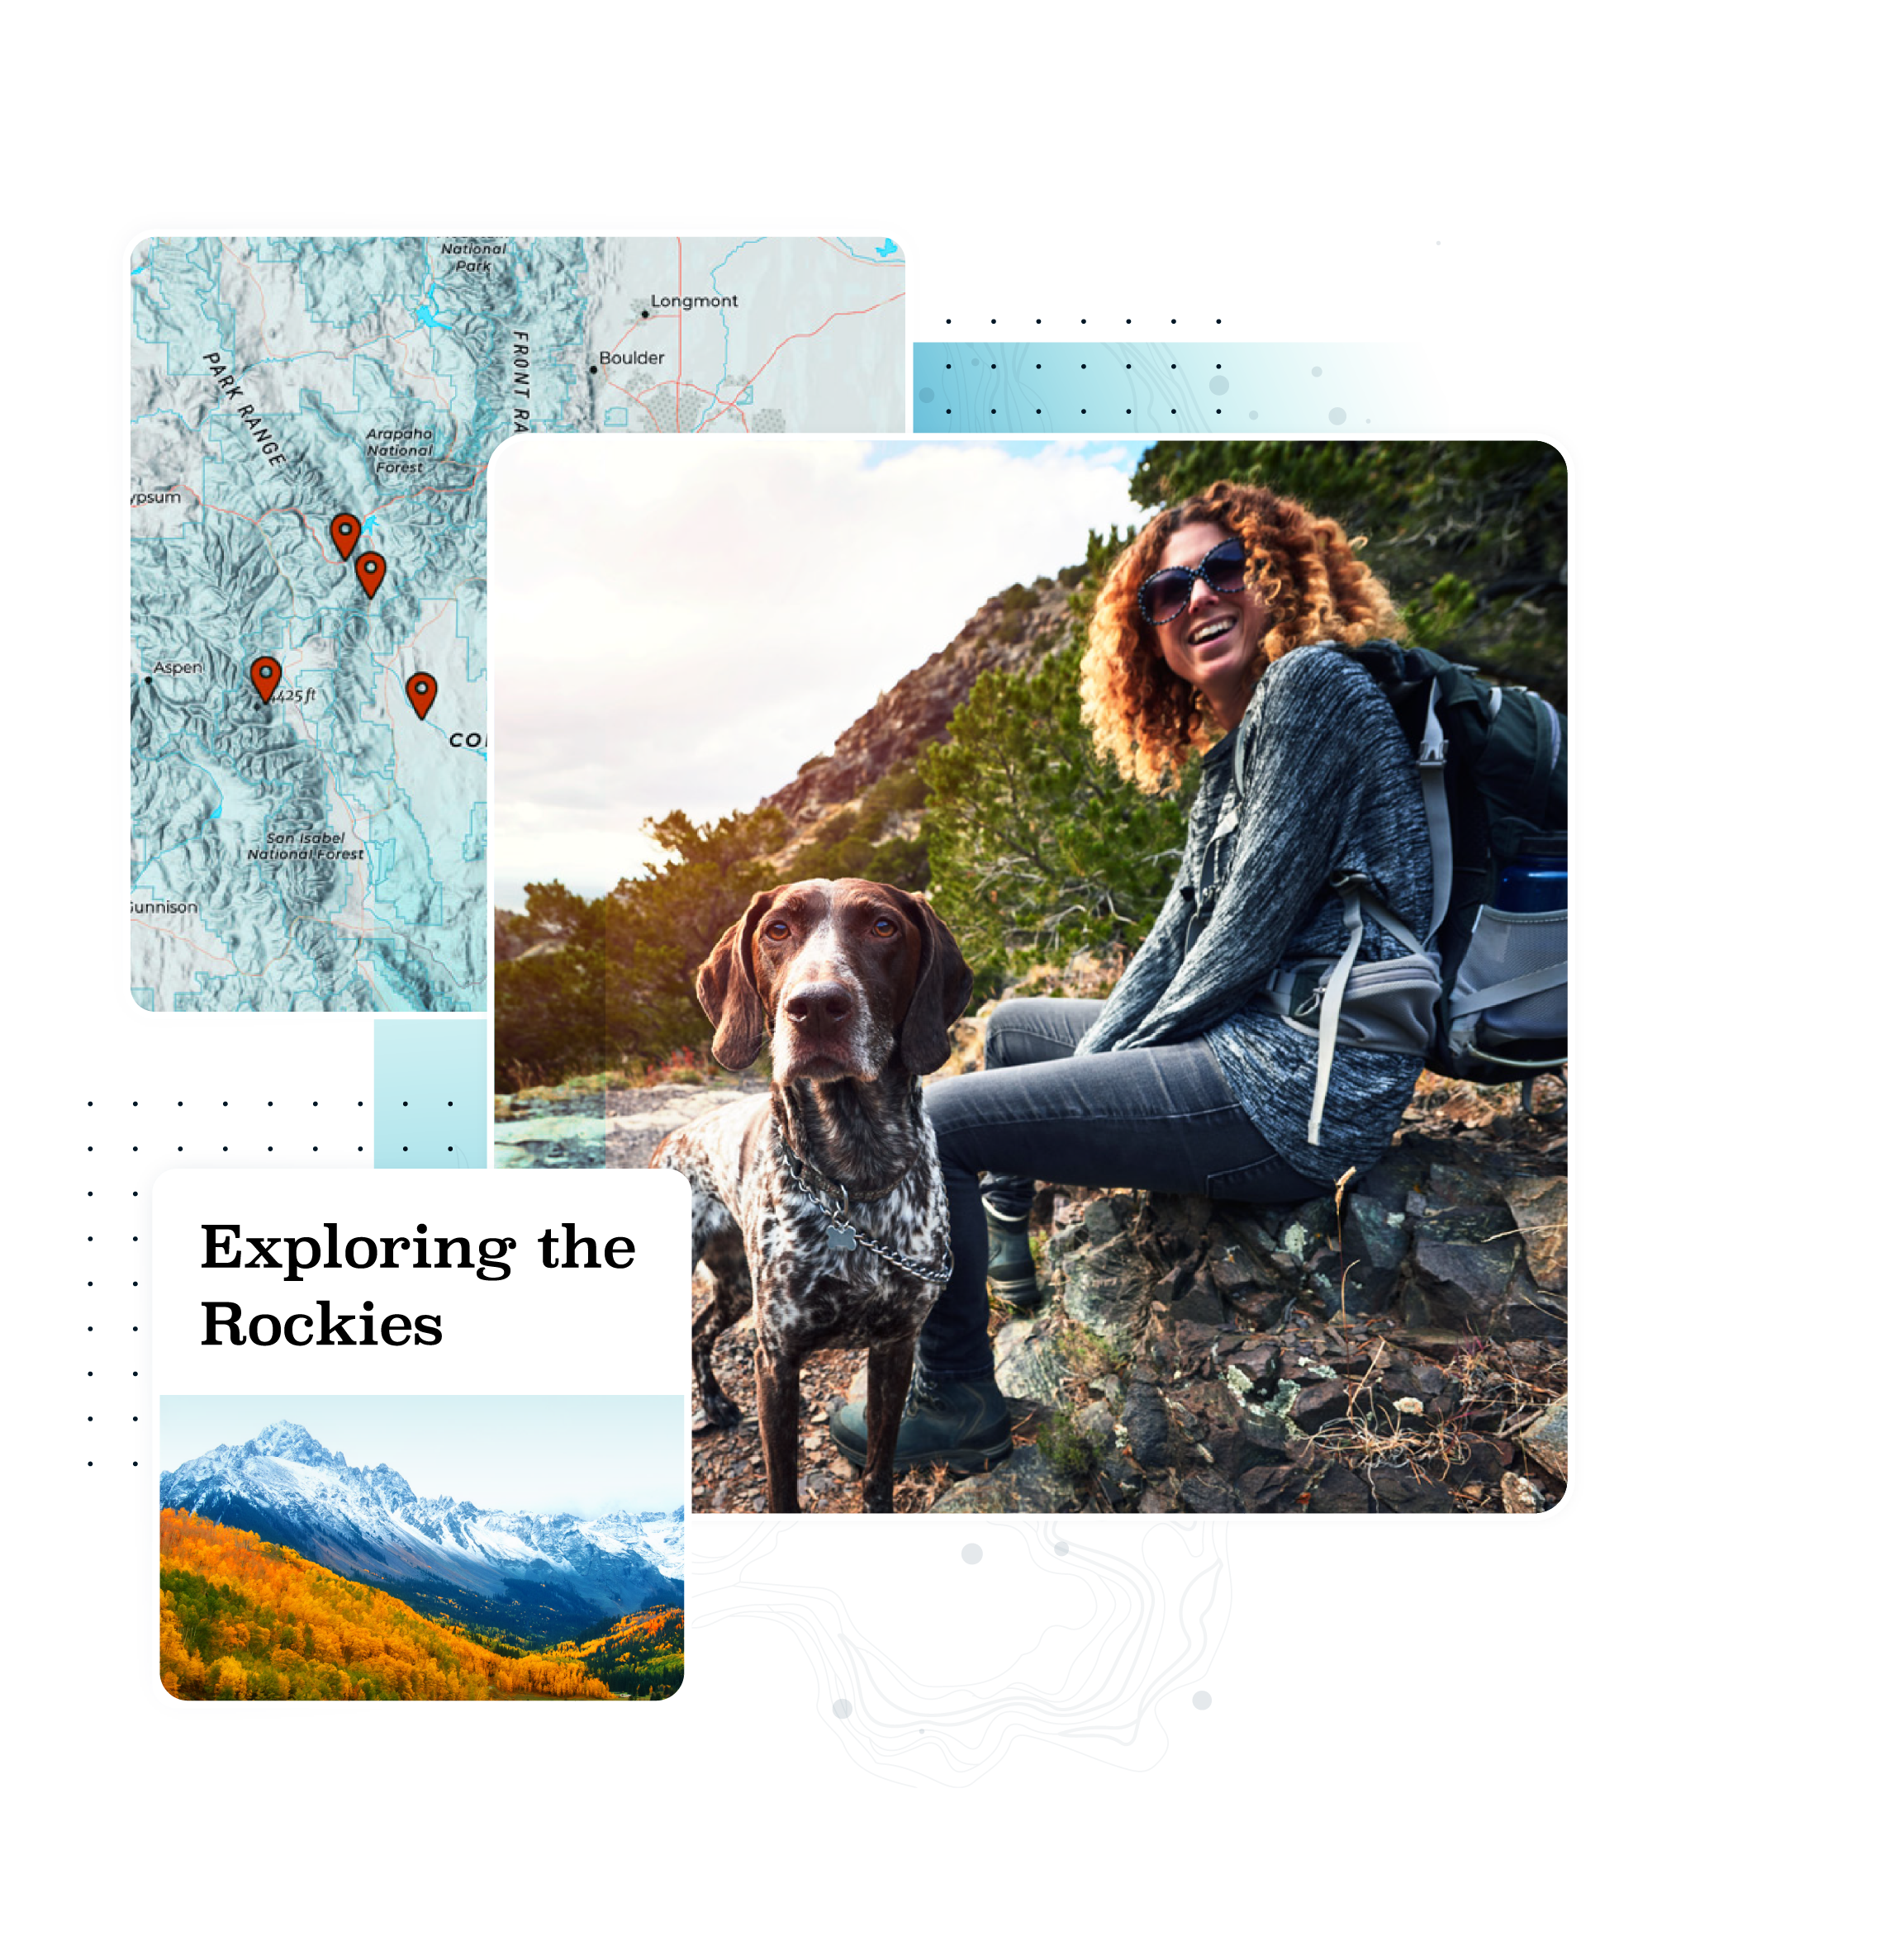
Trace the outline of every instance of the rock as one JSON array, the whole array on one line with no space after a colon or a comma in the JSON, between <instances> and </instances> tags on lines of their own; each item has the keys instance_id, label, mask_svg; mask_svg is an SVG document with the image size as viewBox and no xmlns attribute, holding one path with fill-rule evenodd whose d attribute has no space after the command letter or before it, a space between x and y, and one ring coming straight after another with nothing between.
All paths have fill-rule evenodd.
<instances>
[{"instance_id":1,"label":"rock","mask_svg":"<svg viewBox=\"0 0 1904 1945\"><path fill-rule=\"evenodd\" d=\"M1173 1307L1185 1301L1196 1287L1200 1270L1199 1260L1194 1257L1178 1261L1153 1288L1152 1302L1161 1302L1167 1307Z\"/></svg>"},{"instance_id":2,"label":"rock","mask_svg":"<svg viewBox=\"0 0 1904 1945\"><path fill-rule=\"evenodd\" d=\"M1298 1394L1288 1414L1298 1427L1305 1431L1314 1433L1325 1423L1346 1416L1349 1394L1349 1385L1336 1378L1304 1387Z\"/></svg>"},{"instance_id":3,"label":"rock","mask_svg":"<svg viewBox=\"0 0 1904 1945\"><path fill-rule=\"evenodd\" d=\"M1213 1463L1227 1478L1239 1478L1249 1471L1282 1459L1294 1433L1285 1417L1266 1413L1261 1416L1246 1411L1233 1422L1213 1430L1208 1441Z\"/></svg>"},{"instance_id":4,"label":"rock","mask_svg":"<svg viewBox=\"0 0 1904 1945\"><path fill-rule=\"evenodd\" d=\"M1083 1482L1060 1473L1034 1446L1020 1446L993 1470L965 1479L941 1497L929 1510L933 1513L1048 1514L1080 1510L1084 1500Z\"/></svg>"},{"instance_id":5,"label":"rock","mask_svg":"<svg viewBox=\"0 0 1904 1945\"><path fill-rule=\"evenodd\" d=\"M1437 1283L1440 1294L1458 1316L1479 1322L1503 1307L1521 1253L1515 1225L1504 1207L1429 1207L1417 1226L1415 1255L1420 1269Z\"/></svg>"},{"instance_id":6,"label":"rock","mask_svg":"<svg viewBox=\"0 0 1904 1945\"><path fill-rule=\"evenodd\" d=\"M1436 1481L1418 1479L1405 1468L1384 1468L1375 1472L1370 1482L1371 1491L1382 1511L1403 1513L1451 1513L1455 1509L1447 1487Z\"/></svg>"},{"instance_id":7,"label":"rock","mask_svg":"<svg viewBox=\"0 0 1904 1945\"><path fill-rule=\"evenodd\" d=\"M1132 1383L1124 1405L1122 1421L1125 1445L1137 1463L1146 1469L1162 1466L1168 1459L1170 1422L1160 1390L1155 1385Z\"/></svg>"},{"instance_id":8,"label":"rock","mask_svg":"<svg viewBox=\"0 0 1904 1945\"><path fill-rule=\"evenodd\" d=\"M1001 1326L994 1341L995 1370L1000 1390L1009 1397L1025 1398L1042 1403L1055 1403L1063 1396L1066 1365L1054 1340L1055 1322L1048 1313L1028 1319L1015 1319Z\"/></svg>"},{"instance_id":9,"label":"rock","mask_svg":"<svg viewBox=\"0 0 1904 1945\"><path fill-rule=\"evenodd\" d=\"M1400 1208L1389 1210L1371 1197L1351 1193L1344 1198L1341 1229L1343 1256L1347 1260L1346 1307L1351 1315L1370 1315L1385 1307L1396 1289L1407 1252L1409 1233L1408 1218Z\"/></svg>"},{"instance_id":10,"label":"rock","mask_svg":"<svg viewBox=\"0 0 1904 1945\"><path fill-rule=\"evenodd\" d=\"M1182 1508L1175 1492L1167 1482L1147 1484L1137 1509L1140 1513L1150 1515L1161 1515L1180 1511Z\"/></svg>"},{"instance_id":11,"label":"rock","mask_svg":"<svg viewBox=\"0 0 1904 1945\"><path fill-rule=\"evenodd\" d=\"M1102 1340L1115 1359L1127 1359L1135 1350L1147 1320L1154 1274L1142 1254L1114 1223L1109 1235L1075 1254L1066 1253L1062 1260L1064 1310L1068 1316ZM1085 1226L1088 1233L1098 1227L1097 1212L1109 1209L1113 1198L1091 1203Z\"/></svg>"},{"instance_id":12,"label":"rock","mask_svg":"<svg viewBox=\"0 0 1904 1945\"><path fill-rule=\"evenodd\" d=\"M1508 1184L1508 1204L1523 1239L1528 1269L1536 1285L1545 1293L1564 1294L1567 1288L1568 1225L1568 1187L1566 1177L1522 1177Z\"/></svg>"},{"instance_id":13,"label":"rock","mask_svg":"<svg viewBox=\"0 0 1904 1945\"><path fill-rule=\"evenodd\" d=\"M1470 1339L1467 1333L1436 1326L1410 1326L1390 1333L1390 1341L1441 1358L1451 1358L1465 1349Z\"/></svg>"},{"instance_id":14,"label":"rock","mask_svg":"<svg viewBox=\"0 0 1904 1945\"><path fill-rule=\"evenodd\" d=\"M1424 1185L1428 1165L1415 1151L1412 1142L1407 1139L1369 1169L1356 1173L1349 1187L1354 1196L1370 1201L1385 1212L1404 1212L1408 1193Z\"/></svg>"},{"instance_id":15,"label":"rock","mask_svg":"<svg viewBox=\"0 0 1904 1945\"><path fill-rule=\"evenodd\" d=\"M1176 1348L1176 1368L1180 1372L1201 1369L1208 1355L1213 1350L1221 1332L1218 1326L1208 1322L1172 1320L1171 1335Z\"/></svg>"},{"instance_id":16,"label":"rock","mask_svg":"<svg viewBox=\"0 0 1904 1945\"><path fill-rule=\"evenodd\" d=\"M1232 1300L1261 1288L1265 1280L1264 1270L1255 1257L1232 1238L1213 1239L1204 1264L1200 1278L1216 1296Z\"/></svg>"},{"instance_id":17,"label":"rock","mask_svg":"<svg viewBox=\"0 0 1904 1945\"><path fill-rule=\"evenodd\" d=\"M1245 1503L1251 1511L1263 1511L1271 1510L1271 1502L1280 1498L1298 1477L1299 1468L1292 1463L1284 1463L1253 1467L1242 1474L1237 1484Z\"/></svg>"},{"instance_id":18,"label":"rock","mask_svg":"<svg viewBox=\"0 0 1904 1945\"><path fill-rule=\"evenodd\" d=\"M1131 1193L1117 1192L1094 1198L1084 1205L1083 1224L1090 1245L1123 1244L1129 1241L1132 1219L1138 1207L1137 1198Z\"/></svg>"},{"instance_id":19,"label":"rock","mask_svg":"<svg viewBox=\"0 0 1904 1945\"><path fill-rule=\"evenodd\" d=\"M1220 1216L1213 1216L1210 1228L1210 1246L1213 1252L1223 1248L1254 1262L1266 1281L1275 1281L1278 1270L1286 1274L1294 1260L1279 1264L1278 1256L1288 1257L1281 1244L1282 1223L1277 1219L1284 1212L1271 1207L1256 1211L1234 1205L1225 1205Z\"/></svg>"},{"instance_id":20,"label":"rock","mask_svg":"<svg viewBox=\"0 0 1904 1945\"><path fill-rule=\"evenodd\" d=\"M1568 1400L1565 1394L1516 1435L1522 1449L1555 1478L1564 1482L1568 1478Z\"/></svg>"},{"instance_id":21,"label":"rock","mask_svg":"<svg viewBox=\"0 0 1904 1945\"><path fill-rule=\"evenodd\" d=\"M1480 1205L1495 1203L1501 1198L1493 1172L1477 1165L1470 1150L1455 1158L1453 1143L1436 1143L1427 1168L1428 1193L1431 1203L1443 1205Z\"/></svg>"},{"instance_id":22,"label":"rock","mask_svg":"<svg viewBox=\"0 0 1904 1945\"><path fill-rule=\"evenodd\" d=\"M1546 1500L1537 1487L1520 1474L1506 1471L1500 1482L1504 1511L1512 1514L1538 1514L1546 1509Z\"/></svg>"},{"instance_id":23,"label":"rock","mask_svg":"<svg viewBox=\"0 0 1904 1945\"><path fill-rule=\"evenodd\" d=\"M1189 1473L1181 1480L1180 1490L1183 1503L1190 1511L1203 1514L1235 1513L1245 1511L1243 1502L1229 1484L1212 1471Z\"/></svg>"},{"instance_id":24,"label":"rock","mask_svg":"<svg viewBox=\"0 0 1904 1945\"><path fill-rule=\"evenodd\" d=\"M1170 1317L1175 1325L1188 1323L1206 1329L1212 1335L1227 1322L1224 1306L1213 1290L1195 1283L1170 1307Z\"/></svg>"},{"instance_id":25,"label":"rock","mask_svg":"<svg viewBox=\"0 0 1904 1945\"><path fill-rule=\"evenodd\" d=\"M1274 1392L1280 1369L1280 1345L1275 1336L1259 1335L1247 1337L1221 1356L1226 1381L1237 1390L1237 1382L1227 1378L1228 1372L1237 1372L1244 1382L1237 1395Z\"/></svg>"},{"instance_id":26,"label":"rock","mask_svg":"<svg viewBox=\"0 0 1904 1945\"><path fill-rule=\"evenodd\" d=\"M1200 1256L1211 1224L1213 1205L1208 1198L1197 1195L1173 1196L1155 1193L1147 1197L1140 1228L1166 1263L1174 1264Z\"/></svg>"},{"instance_id":27,"label":"rock","mask_svg":"<svg viewBox=\"0 0 1904 1945\"><path fill-rule=\"evenodd\" d=\"M1404 1324L1416 1330L1436 1328L1437 1320L1436 1312L1425 1288L1412 1280L1404 1286L1402 1294L1401 1311Z\"/></svg>"},{"instance_id":28,"label":"rock","mask_svg":"<svg viewBox=\"0 0 1904 1945\"><path fill-rule=\"evenodd\" d=\"M1310 1489L1307 1511L1311 1513L1367 1513L1372 1510L1368 1489L1358 1474L1344 1464L1332 1463Z\"/></svg>"}]
</instances>

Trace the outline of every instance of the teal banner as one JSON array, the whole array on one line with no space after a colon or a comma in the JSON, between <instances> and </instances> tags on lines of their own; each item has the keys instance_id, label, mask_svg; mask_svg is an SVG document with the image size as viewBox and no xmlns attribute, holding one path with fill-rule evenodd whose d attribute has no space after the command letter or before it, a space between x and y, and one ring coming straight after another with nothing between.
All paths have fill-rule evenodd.
<instances>
[{"instance_id":1,"label":"teal banner","mask_svg":"<svg viewBox=\"0 0 1904 1945\"><path fill-rule=\"evenodd\" d=\"M379 1018L375 1024L374 1111L375 1162L378 1168L481 1168L485 1166L488 1132L488 1028L487 1020L417 1022Z\"/></svg>"},{"instance_id":2,"label":"teal banner","mask_svg":"<svg viewBox=\"0 0 1904 1945\"><path fill-rule=\"evenodd\" d=\"M1209 434L1232 437L1348 437L1389 434L1428 420L1434 406L1416 354L1403 347L1378 344L1085 343L1053 344L948 342L914 345L912 420L915 432L1118 435Z\"/></svg>"}]
</instances>

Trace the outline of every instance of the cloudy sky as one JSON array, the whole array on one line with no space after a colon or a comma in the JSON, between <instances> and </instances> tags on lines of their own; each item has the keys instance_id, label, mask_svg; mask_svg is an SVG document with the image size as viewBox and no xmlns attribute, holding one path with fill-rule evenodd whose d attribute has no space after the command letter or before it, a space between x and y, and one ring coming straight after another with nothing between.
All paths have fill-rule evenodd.
<instances>
[{"instance_id":1,"label":"cloudy sky","mask_svg":"<svg viewBox=\"0 0 1904 1945\"><path fill-rule=\"evenodd\" d=\"M630 438L506 441L491 473L490 658L495 744L491 830L497 902L520 910L525 883L552 879L595 896L653 856L640 840L642 819L679 807L700 821L753 805L820 753L894 681L947 644L984 598L1083 559L1087 531L1135 522L1127 480L1143 448L1136 443Z\"/></svg>"}]
</instances>

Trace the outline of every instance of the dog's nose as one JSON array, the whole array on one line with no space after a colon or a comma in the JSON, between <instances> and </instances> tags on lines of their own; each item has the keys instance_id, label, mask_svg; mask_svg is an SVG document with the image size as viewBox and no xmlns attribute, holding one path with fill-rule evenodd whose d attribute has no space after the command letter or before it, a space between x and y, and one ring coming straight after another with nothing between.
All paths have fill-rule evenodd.
<instances>
[{"instance_id":1,"label":"dog's nose","mask_svg":"<svg viewBox=\"0 0 1904 1945\"><path fill-rule=\"evenodd\" d=\"M783 1003L786 1012L800 1026L836 1024L844 1021L852 1010L852 999L846 986L838 981L811 981L791 989Z\"/></svg>"}]
</instances>

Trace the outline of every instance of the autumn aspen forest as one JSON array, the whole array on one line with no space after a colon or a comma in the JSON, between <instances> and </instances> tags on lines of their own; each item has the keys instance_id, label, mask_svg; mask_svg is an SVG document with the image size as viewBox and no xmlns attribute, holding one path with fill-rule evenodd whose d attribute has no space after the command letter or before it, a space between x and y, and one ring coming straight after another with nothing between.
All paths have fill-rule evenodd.
<instances>
[{"instance_id":1,"label":"autumn aspen forest","mask_svg":"<svg viewBox=\"0 0 1904 1945\"><path fill-rule=\"evenodd\" d=\"M568 1700L658 1699L673 1694L682 1677L682 1612L676 1606L623 1616L602 1634L530 1650L423 1616L392 1596L344 1577L283 1547L183 1511L161 1510L159 1674L167 1692L184 1700Z\"/></svg>"}]
</instances>

